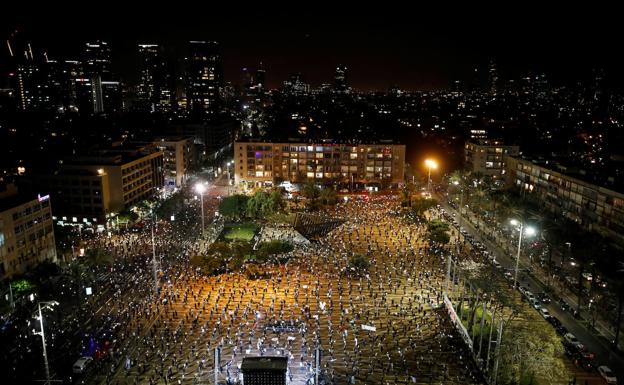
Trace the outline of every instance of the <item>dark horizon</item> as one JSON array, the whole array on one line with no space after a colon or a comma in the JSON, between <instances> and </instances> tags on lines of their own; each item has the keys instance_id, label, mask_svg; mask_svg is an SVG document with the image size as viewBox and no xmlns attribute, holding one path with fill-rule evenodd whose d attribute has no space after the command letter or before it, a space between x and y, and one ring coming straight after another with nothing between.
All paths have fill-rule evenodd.
<instances>
[{"instance_id":1,"label":"dark horizon","mask_svg":"<svg viewBox=\"0 0 624 385\"><path fill-rule=\"evenodd\" d=\"M532 74L544 73L556 84L588 78L594 68L603 68L613 88L620 89L624 82L619 70L624 64L616 51L618 34L606 10L598 14L582 14L572 17L540 10L512 10L503 15L491 16L485 14L454 16L420 10L415 11L361 9L357 11L335 9L309 12L274 10L248 10L240 11L224 11L214 21L208 15L204 21L184 20L178 15L137 18L123 14L109 18L89 19L68 14L47 20L19 22L4 19L3 40L16 28L32 42L34 51L47 50L49 58L70 59L80 57L85 42L98 39L110 42L113 52L113 68L132 85L137 77L136 61L137 43L162 43L173 57L182 60L188 40L215 40L220 42L226 80L239 85L243 67L255 67L262 61L267 71L267 83L270 88L278 88L291 73L301 72L307 82L314 86L331 82L336 64L345 64L348 68L348 82L357 90L385 90L394 85L407 90L447 89L453 80L469 81L475 68L485 72L491 59L496 62L501 80ZM3 44L0 60L6 62L8 48Z\"/></svg>"}]
</instances>

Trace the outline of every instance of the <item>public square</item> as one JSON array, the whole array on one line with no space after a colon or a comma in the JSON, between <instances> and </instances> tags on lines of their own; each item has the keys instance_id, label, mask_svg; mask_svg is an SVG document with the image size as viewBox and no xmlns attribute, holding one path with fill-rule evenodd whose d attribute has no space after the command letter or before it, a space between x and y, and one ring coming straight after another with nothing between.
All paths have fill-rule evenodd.
<instances>
[{"instance_id":1,"label":"public square","mask_svg":"<svg viewBox=\"0 0 624 385\"><path fill-rule=\"evenodd\" d=\"M157 254L163 254L160 296L154 301L150 242L138 236L127 238L126 243L112 247L117 259L125 261L122 269L111 274L111 286L118 288L111 300L97 313L92 322L118 324L114 356L101 360L83 379L88 384L117 384L214 383L214 348L221 348L219 381L238 380L240 359L245 355L287 355L289 359L289 382L295 384L312 383L314 376L314 355L317 345L321 352L320 382L341 384L404 383L466 384L480 383L472 363L441 304L445 264L443 258L430 252L422 226L406 224L398 213L399 202L396 197L381 196L370 200L359 199L340 204L326 216L338 216L346 222L306 249L296 249L293 258L284 266L268 266L271 278L251 280L237 272L208 277L190 267L188 257L198 248L197 243L188 241L171 226L157 237ZM357 274L348 268L348 257L356 252L370 255L371 265L367 273ZM376 331L363 330L362 325L372 326Z\"/></svg>"}]
</instances>

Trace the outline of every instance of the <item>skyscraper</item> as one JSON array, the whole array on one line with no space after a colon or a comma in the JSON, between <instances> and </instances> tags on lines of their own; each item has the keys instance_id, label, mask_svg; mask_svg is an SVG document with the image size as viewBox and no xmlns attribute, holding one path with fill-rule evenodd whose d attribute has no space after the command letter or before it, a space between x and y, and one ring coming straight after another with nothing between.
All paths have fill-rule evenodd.
<instances>
[{"instance_id":1,"label":"skyscraper","mask_svg":"<svg viewBox=\"0 0 624 385\"><path fill-rule=\"evenodd\" d=\"M168 111L172 105L173 88L171 83L172 77L165 59L162 54L162 50L160 46L156 44L139 44L138 46L140 61L140 76L137 93L139 104L139 108L152 112L161 111Z\"/></svg>"},{"instance_id":2,"label":"skyscraper","mask_svg":"<svg viewBox=\"0 0 624 385\"><path fill-rule=\"evenodd\" d=\"M214 41L190 41L190 46L189 55L187 59L187 78L186 93L188 107L195 117L204 117L218 113L219 101L220 97L219 93L223 83L223 72L222 61L219 49L219 44Z\"/></svg>"},{"instance_id":3,"label":"skyscraper","mask_svg":"<svg viewBox=\"0 0 624 385\"><path fill-rule=\"evenodd\" d=\"M498 74L496 64L493 60L490 62L488 75L489 91L491 95L496 95L498 90Z\"/></svg>"},{"instance_id":4,"label":"skyscraper","mask_svg":"<svg viewBox=\"0 0 624 385\"><path fill-rule=\"evenodd\" d=\"M88 79L91 86L91 104L93 113L109 113L116 112L121 109L121 87L119 82L114 78L111 68L111 49L107 42L99 41L86 43L85 47L83 64L85 76Z\"/></svg>"},{"instance_id":5,"label":"skyscraper","mask_svg":"<svg viewBox=\"0 0 624 385\"><path fill-rule=\"evenodd\" d=\"M335 92L340 93L349 93L349 88L347 82L346 76L347 66L339 64L336 68L334 78L334 88Z\"/></svg>"},{"instance_id":6,"label":"skyscraper","mask_svg":"<svg viewBox=\"0 0 624 385\"><path fill-rule=\"evenodd\" d=\"M107 42L97 40L99 41L93 42L85 43L84 60L84 72L90 75L94 74L98 74L105 80L110 80L111 76L111 49Z\"/></svg>"},{"instance_id":7,"label":"skyscraper","mask_svg":"<svg viewBox=\"0 0 624 385\"><path fill-rule=\"evenodd\" d=\"M260 90L264 90L266 86L266 71L263 66L263 65L261 61L258 70L257 68L256 75L256 80L255 82L257 86Z\"/></svg>"}]
</instances>

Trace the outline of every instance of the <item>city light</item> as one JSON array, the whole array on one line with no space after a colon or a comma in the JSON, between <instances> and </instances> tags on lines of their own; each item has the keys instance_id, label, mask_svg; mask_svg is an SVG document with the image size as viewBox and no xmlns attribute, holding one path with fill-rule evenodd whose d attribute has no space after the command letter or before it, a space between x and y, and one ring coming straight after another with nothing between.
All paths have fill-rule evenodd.
<instances>
[{"instance_id":1,"label":"city light","mask_svg":"<svg viewBox=\"0 0 624 385\"><path fill-rule=\"evenodd\" d=\"M438 163L434 160L430 159L426 159L425 161L425 165L430 169L434 169L434 170L438 168Z\"/></svg>"},{"instance_id":2,"label":"city light","mask_svg":"<svg viewBox=\"0 0 624 385\"><path fill-rule=\"evenodd\" d=\"M204 184L202 183L198 183L195 185L195 189L199 194L203 194L205 192L206 188Z\"/></svg>"}]
</instances>

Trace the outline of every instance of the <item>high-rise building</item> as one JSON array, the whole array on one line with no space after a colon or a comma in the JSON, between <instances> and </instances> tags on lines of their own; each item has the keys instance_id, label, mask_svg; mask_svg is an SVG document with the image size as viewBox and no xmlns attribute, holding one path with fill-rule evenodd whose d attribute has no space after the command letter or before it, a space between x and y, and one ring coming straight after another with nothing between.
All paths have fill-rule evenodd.
<instances>
[{"instance_id":1,"label":"high-rise building","mask_svg":"<svg viewBox=\"0 0 624 385\"><path fill-rule=\"evenodd\" d=\"M263 90L266 89L266 71L263 66L262 62L261 62L258 69L256 71L256 76L255 83L259 90Z\"/></svg>"},{"instance_id":2,"label":"high-rise building","mask_svg":"<svg viewBox=\"0 0 624 385\"><path fill-rule=\"evenodd\" d=\"M137 91L137 95L139 103L139 108L145 110L152 112L170 110L172 106L173 91L172 82L172 76L160 46L156 44L139 44L138 48L140 60L140 77Z\"/></svg>"},{"instance_id":3,"label":"high-rise building","mask_svg":"<svg viewBox=\"0 0 624 385\"><path fill-rule=\"evenodd\" d=\"M196 117L206 117L206 115L212 115L217 113L219 109L220 94L220 89L223 84L223 74L222 61L219 49L219 44L214 41L190 41L190 46L189 55L187 59L187 73L186 96L188 107Z\"/></svg>"},{"instance_id":4,"label":"high-rise building","mask_svg":"<svg viewBox=\"0 0 624 385\"><path fill-rule=\"evenodd\" d=\"M155 145L163 154L164 182L165 186L176 187L182 187L183 183L187 180L189 171L194 164L196 159L195 152L195 148L192 137L162 137L154 140Z\"/></svg>"},{"instance_id":5,"label":"high-rise building","mask_svg":"<svg viewBox=\"0 0 624 385\"><path fill-rule=\"evenodd\" d=\"M80 78L88 80L82 84L88 83L91 87L91 104L92 108L90 112L97 114L102 113L113 113L121 110L121 88L120 84L114 76L111 69L111 64L112 60L111 49L108 43L103 41L99 41L86 43L85 47L83 64L84 72L84 77ZM86 106L86 102L81 104Z\"/></svg>"},{"instance_id":6,"label":"high-rise building","mask_svg":"<svg viewBox=\"0 0 624 385\"><path fill-rule=\"evenodd\" d=\"M334 78L334 90L338 93L348 93L349 89L346 77L347 67L344 65L338 65L336 68Z\"/></svg>"},{"instance_id":7,"label":"high-rise building","mask_svg":"<svg viewBox=\"0 0 624 385\"><path fill-rule=\"evenodd\" d=\"M300 96L303 95L308 94L310 89L309 84L305 83L302 73L296 73L291 75L289 80L283 82L284 92L287 94Z\"/></svg>"},{"instance_id":8,"label":"high-rise building","mask_svg":"<svg viewBox=\"0 0 624 385\"><path fill-rule=\"evenodd\" d=\"M111 70L112 54L111 49L107 42L101 41L99 41L86 43L84 54L84 70L88 75L99 74L103 79L108 80L111 78Z\"/></svg>"},{"instance_id":9,"label":"high-rise building","mask_svg":"<svg viewBox=\"0 0 624 385\"><path fill-rule=\"evenodd\" d=\"M493 60L490 63L488 75L489 91L492 96L496 95L498 91L498 74L496 64Z\"/></svg>"}]
</instances>

